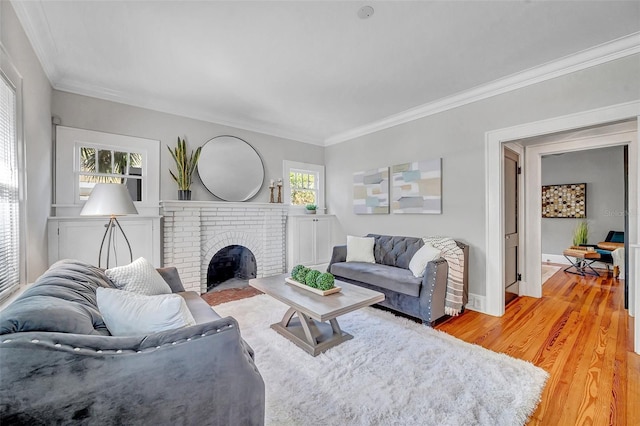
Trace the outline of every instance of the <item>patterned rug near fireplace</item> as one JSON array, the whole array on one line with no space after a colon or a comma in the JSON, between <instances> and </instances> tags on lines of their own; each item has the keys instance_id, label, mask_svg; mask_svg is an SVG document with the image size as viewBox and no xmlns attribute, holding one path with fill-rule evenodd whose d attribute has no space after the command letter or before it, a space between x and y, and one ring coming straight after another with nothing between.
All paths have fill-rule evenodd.
<instances>
[{"instance_id":1,"label":"patterned rug near fireplace","mask_svg":"<svg viewBox=\"0 0 640 426\"><path fill-rule=\"evenodd\" d=\"M466 343L446 334L375 308L365 308L339 317L341 328L355 337L314 358L269 328L270 324L280 321L288 307L265 294L219 305L214 308L222 316L233 315L239 322L242 336L256 352L256 364L266 383L266 425L346 425L523 425L535 409L549 374L530 363Z\"/></svg>"}]
</instances>

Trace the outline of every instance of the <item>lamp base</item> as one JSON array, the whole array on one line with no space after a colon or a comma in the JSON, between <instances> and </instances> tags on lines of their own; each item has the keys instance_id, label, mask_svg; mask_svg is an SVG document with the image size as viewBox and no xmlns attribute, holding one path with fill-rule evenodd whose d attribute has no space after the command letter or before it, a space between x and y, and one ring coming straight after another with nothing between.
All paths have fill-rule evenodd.
<instances>
[{"instance_id":1,"label":"lamp base","mask_svg":"<svg viewBox=\"0 0 640 426\"><path fill-rule=\"evenodd\" d=\"M114 253L114 257L116 257L116 263L117 261L117 253L115 252L116 242L116 236L117 230L115 233L113 228L119 229L127 245L129 251L130 257L130 262L134 261L133 260L131 245L130 244L127 237L115 216L111 216L109 222L105 225L106 229L100 247L98 263L98 267L101 268L102 254L105 242L107 242L106 269L108 269L110 260L111 248L113 245Z\"/></svg>"}]
</instances>

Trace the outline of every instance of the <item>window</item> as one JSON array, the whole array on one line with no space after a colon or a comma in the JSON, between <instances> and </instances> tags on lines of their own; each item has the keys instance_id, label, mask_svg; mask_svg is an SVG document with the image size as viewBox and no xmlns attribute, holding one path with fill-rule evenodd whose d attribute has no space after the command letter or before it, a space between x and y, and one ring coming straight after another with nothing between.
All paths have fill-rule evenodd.
<instances>
[{"instance_id":1,"label":"window","mask_svg":"<svg viewBox=\"0 0 640 426\"><path fill-rule=\"evenodd\" d=\"M290 205L298 205L317 204L318 197L317 194L317 173L304 170L291 169L289 173L289 181L291 189L291 198Z\"/></svg>"},{"instance_id":2,"label":"window","mask_svg":"<svg viewBox=\"0 0 640 426\"><path fill-rule=\"evenodd\" d=\"M283 162L284 186L284 202L294 207L298 206L302 207L308 204L316 204L321 211L324 207L324 166L315 164L294 162L286 160Z\"/></svg>"},{"instance_id":3,"label":"window","mask_svg":"<svg viewBox=\"0 0 640 426\"><path fill-rule=\"evenodd\" d=\"M112 183L125 184L128 188L133 201L142 201L142 180L143 158L142 153L130 152L119 149L115 150L98 146L79 146L77 158L79 159L78 170L78 182L79 198L82 202L87 200L94 186L98 183Z\"/></svg>"},{"instance_id":4,"label":"window","mask_svg":"<svg viewBox=\"0 0 640 426\"><path fill-rule=\"evenodd\" d=\"M5 296L20 284L20 269L21 265L20 252L20 202L18 164L17 104L17 94L14 86L0 74L0 208L2 216L0 223L0 298Z\"/></svg>"}]
</instances>

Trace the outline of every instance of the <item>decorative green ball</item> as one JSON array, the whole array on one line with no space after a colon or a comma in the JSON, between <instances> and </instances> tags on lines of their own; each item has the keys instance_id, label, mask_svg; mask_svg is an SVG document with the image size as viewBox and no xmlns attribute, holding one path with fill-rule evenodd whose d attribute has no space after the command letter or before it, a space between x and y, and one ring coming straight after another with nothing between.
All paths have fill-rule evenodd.
<instances>
[{"instance_id":1,"label":"decorative green ball","mask_svg":"<svg viewBox=\"0 0 640 426\"><path fill-rule=\"evenodd\" d=\"M328 290L334 287L334 284L335 280L333 275L329 273L322 273L317 277L316 284L317 288L318 288L322 290Z\"/></svg>"},{"instance_id":2,"label":"decorative green ball","mask_svg":"<svg viewBox=\"0 0 640 426\"><path fill-rule=\"evenodd\" d=\"M292 278L299 282L304 283L305 283L306 276L310 269L305 267L301 267Z\"/></svg>"},{"instance_id":3,"label":"decorative green ball","mask_svg":"<svg viewBox=\"0 0 640 426\"><path fill-rule=\"evenodd\" d=\"M319 275L320 277L321 273L322 272L315 270L310 270L307 274L305 278L305 284L311 287L316 288L317 286L316 282Z\"/></svg>"},{"instance_id":4,"label":"decorative green ball","mask_svg":"<svg viewBox=\"0 0 640 426\"><path fill-rule=\"evenodd\" d=\"M291 271L291 277L294 279L299 272L300 270L305 268L304 266L299 264L299 265L294 266Z\"/></svg>"}]
</instances>

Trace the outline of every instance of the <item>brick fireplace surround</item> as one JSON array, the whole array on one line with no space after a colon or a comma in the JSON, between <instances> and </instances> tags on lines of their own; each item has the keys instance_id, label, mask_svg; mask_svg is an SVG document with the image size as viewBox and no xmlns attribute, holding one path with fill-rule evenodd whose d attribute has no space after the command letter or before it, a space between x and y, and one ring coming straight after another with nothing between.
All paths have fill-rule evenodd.
<instances>
[{"instance_id":1,"label":"brick fireplace surround","mask_svg":"<svg viewBox=\"0 0 640 426\"><path fill-rule=\"evenodd\" d=\"M257 277L269 276L285 272L285 240L287 207L282 204L267 203L195 201L161 201L161 213L163 217L163 258L164 266L175 266L178 270L186 290L205 293L207 289L207 273L210 260L221 249L230 245L240 245L250 249L256 259L257 267Z\"/></svg>"}]
</instances>

